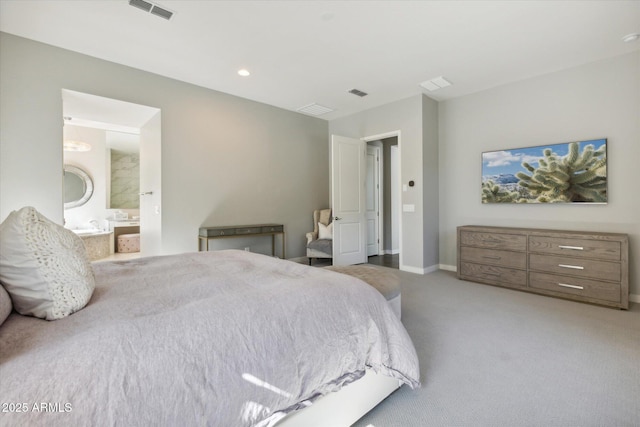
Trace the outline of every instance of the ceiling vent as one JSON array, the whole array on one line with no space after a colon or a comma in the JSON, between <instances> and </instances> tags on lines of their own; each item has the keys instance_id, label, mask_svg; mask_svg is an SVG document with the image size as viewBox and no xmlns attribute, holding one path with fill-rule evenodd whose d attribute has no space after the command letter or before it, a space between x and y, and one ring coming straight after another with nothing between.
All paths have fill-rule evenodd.
<instances>
[{"instance_id":1,"label":"ceiling vent","mask_svg":"<svg viewBox=\"0 0 640 427\"><path fill-rule=\"evenodd\" d=\"M154 15L158 16L167 20L170 20L174 13L166 9L160 7L156 5L151 9L150 13Z\"/></svg>"},{"instance_id":2,"label":"ceiling vent","mask_svg":"<svg viewBox=\"0 0 640 427\"><path fill-rule=\"evenodd\" d=\"M170 11L155 4L144 0L129 0L129 4L146 12L148 12L156 16L169 20L173 17L174 12Z\"/></svg>"},{"instance_id":3,"label":"ceiling vent","mask_svg":"<svg viewBox=\"0 0 640 427\"><path fill-rule=\"evenodd\" d=\"M318 116L334 111L333 109L314 103L307 105L296 110L299 112L311 115Z\"/></svg>"},{"instance_id":4,"label":"ceiling vent","mask_svg":"<svg viewBox=\"0 0 640 427\"><path fill-rule=\"evenodd\" d=\"M357 96L362 97L367 96L368 94L364 92L354 88L354 89L349 90L348 92Z\"/></svg>"},{"instance_id":5,"label":"ceiling vent","mask_svg":"<svg viewBox=\"0 0 640 427\"><path fill-rule=\"evenodd\" d=\"M426 89L431 92L435 91L437 90L451 85L451 83L441 76L429 80L421 83L420 82L420 86Z\"/></svg>"}]
</instances>

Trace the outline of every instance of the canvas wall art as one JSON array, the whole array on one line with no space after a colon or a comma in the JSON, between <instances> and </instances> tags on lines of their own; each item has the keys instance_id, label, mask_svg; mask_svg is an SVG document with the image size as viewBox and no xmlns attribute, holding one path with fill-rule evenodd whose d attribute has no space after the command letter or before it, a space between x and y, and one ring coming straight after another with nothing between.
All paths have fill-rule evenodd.
<instances>
[{"instance_id":1,"label":"canvas wall art","mask_svg":"<svg viewBox=\"0 0 640 427\"><path fill-rule=\"evenodd\" d=\"M487 152L482 153L482 203L607 203L607 139L602 139L591 140Z\"/></svg>"}]
</instances>

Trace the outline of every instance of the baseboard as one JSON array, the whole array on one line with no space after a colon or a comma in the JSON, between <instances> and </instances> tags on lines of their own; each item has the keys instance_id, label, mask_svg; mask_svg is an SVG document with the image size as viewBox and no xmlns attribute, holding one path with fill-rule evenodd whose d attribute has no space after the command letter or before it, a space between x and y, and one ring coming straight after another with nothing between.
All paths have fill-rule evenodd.
<instances>
[{"instance_id":1,"label":"baseboard","mask_svg":"<svg viewBox=\"0 0 640 427\"><path fill-rule=\"evenodd\" d=\"M629 297L629 301L636 303L640 303L640 294L630 294Z\"/></svg>"},{"instance_id":2,"label":"baseboard","mask_svg":"<svg viewBox=\"0 0 640 427\"><path fill-rule=\"evenodd\" d=\"M433 265L424 269L424 274L428 274L439 270L439 265Z\"/></svg>"},{"instance_id":3,"label":"baseboard","mask_svg":"<svg viewBox=\"0 0 640 427\"><path fill-rule=\"evenodd\" d=\"M425 268L411 267L412 266L401 265L399 268L400 270L422 275L437 271L440 267L437 265L430 266Z\"/></svg>"},{"instance_id":4,"label":"baseboard","mask_svg":"<svg viewBox=\"0 0 640 427\"><path fill-rule=\"evenodd\" d=\"M403 265L400 265L399 268L402 271L410 272L411 273L423 275L424 274L424 270L420 268Z\"/></svg>"},{"instance_id":5,"label":"baseboard","mask_svg":"<svg viewBox=\"0 0 640 427\"><path fill-rule=\"evenodd\" d=\"M384 250L383 252L384 254L395 255L400 253L399 249L392 249L390 250Z\"/></svg>"}]
</instances>

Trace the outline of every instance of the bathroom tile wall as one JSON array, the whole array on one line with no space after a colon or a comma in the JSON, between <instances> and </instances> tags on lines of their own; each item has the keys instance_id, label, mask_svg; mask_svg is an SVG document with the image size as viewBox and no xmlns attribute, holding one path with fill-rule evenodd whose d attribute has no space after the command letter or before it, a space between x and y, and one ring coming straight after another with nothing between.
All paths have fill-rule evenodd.
<instances>
[{"instance_id":1,"label":"bathroom tile wall","mask_svg":"<svg viewBox=\"0 0 640 427\"><path fill-rule=\"evenodd\" d=\"M111 209L139 209L139 185L140 179L139 158L139 154L135 153L128 153L111 149Z\"/></svg>"}]
</instances>

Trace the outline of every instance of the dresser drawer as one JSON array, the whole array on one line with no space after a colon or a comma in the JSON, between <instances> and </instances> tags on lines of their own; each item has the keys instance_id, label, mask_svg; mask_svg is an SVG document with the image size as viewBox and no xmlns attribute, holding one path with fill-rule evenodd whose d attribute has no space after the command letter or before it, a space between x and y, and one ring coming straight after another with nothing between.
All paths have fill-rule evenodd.
<instances>
[{"instance_id":1,"label":"dresser drawer","mask_svg":"<svg viewBox=\"0 0 640 427\"><path fill-rule=\"evenodd\" d=\"M257 234L261 233L261 227L240 227L242 228L236 228L235 230L235 234L237 235L250 234Z\"/></svg>"},{"instance_id":2,"label":"dresser drawer","mask_svg":"<svg viewBox=\"0 0 640 427\"><path fill-rule=\"evenodd\" d=\"M229 228L220 227L216 228L199 228L199 236L210 237L226 236L235 235L235 228Z\"/></svg>"},{"instance_id":3,"label":"dresser drawer","mask_svg":"<svg viewBox=\"0 0 640 427\"><path fill-rule=\"evenodd\" d=\"M265 226L262 226L261 228L261 232L265 233L278 232L283 232L283 225L269 225Z\"/></svg>"},{"instance_id":4,"label":"dresser drawer","mask_svg":"<svg viewBox=\"0 0 640 427\"><path fill-rule=\"evenodd\" d=\"M514 268L526 269L526 253L504 251L502 250L484 249L469 247L462 247L460 250L461 260L464 261Z\"/></svg>"},{"instance_id":5,"label":"dresser drawer","mask_svg":"<svg viewBox=\"0 0 640 427\"><path fill-rule=\"evenodd\" d=\"M529 254L529 269L541 272L555 273L586 278L620 282L621 278L621 267L619 263L602 261L577 259L577 258L547 255Z\"/></svg>"},{"instance_id":6,"label":"dresser drawer","mask_svg":"<svg viewBox=\"0 0 640 427\"><path fill-rule=\"evenodd\" d=\"M580 239L540 236L530 236L528 246L530 252L588 258L595 258L603 260L613 260L618 261L621 257L621 249L620 242L594 240L588 239Z\"/></svg>"},{"instance_id":7,"label":"dresser drawer","mask_svg":"<svg viewBox=\"0 0 640 427\"><path fill-rule=\"evenodd\" d=\"M526 271L501 267L462 262L460 272L462 277L474 280L510 286L513 287L526 287L527 281Z\"/></svg>"},{"instance_id":8,"label":"dresser drawer","mask_svg":"<svg viewBox=\"0 0 640 427\"><path fill-rule=\"evenodd\" d=\"M537 289L559 292L565 294L575 295L607 301L614 302L620 302L621 298L621 288L620 284L604 282L587 279L548 274L531 272L529 274L529 287Z\"/></svg>"},{"instance_id":9,"label":"dresser drawer","mask_svg":"<svg viewBox=\"0 0 640 427\"><path fill-rule=\"evenodd\" d=\"M482 248L519 251L526 251L527 239L526 235L508 234L498 233L462 231L460 234L460 244L466 246L472 246Z\"/></svg>"}]
</instances>

